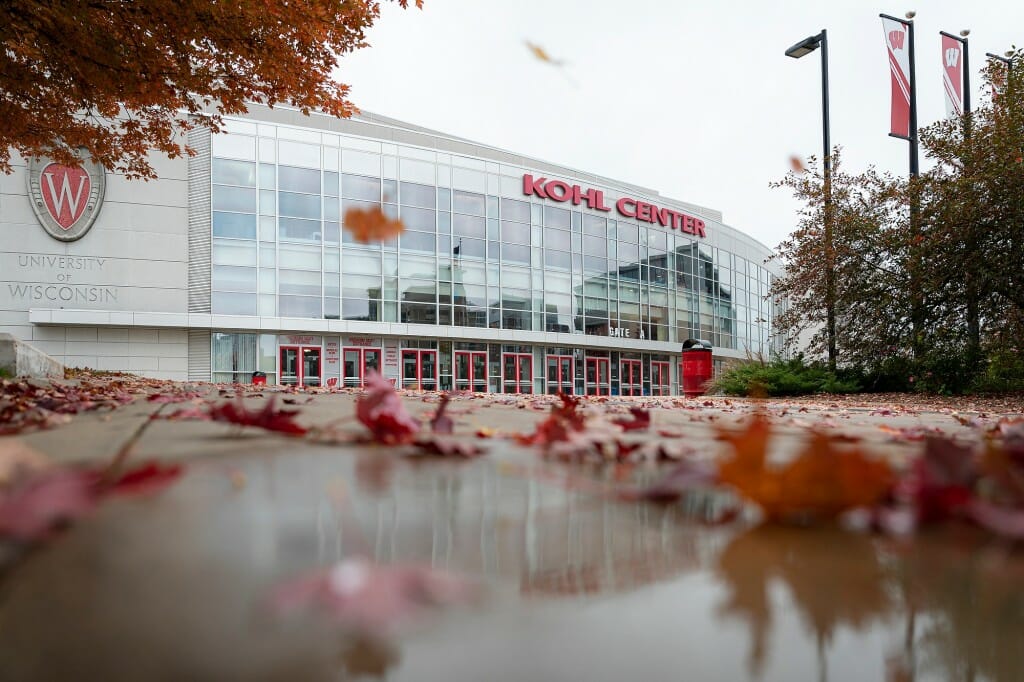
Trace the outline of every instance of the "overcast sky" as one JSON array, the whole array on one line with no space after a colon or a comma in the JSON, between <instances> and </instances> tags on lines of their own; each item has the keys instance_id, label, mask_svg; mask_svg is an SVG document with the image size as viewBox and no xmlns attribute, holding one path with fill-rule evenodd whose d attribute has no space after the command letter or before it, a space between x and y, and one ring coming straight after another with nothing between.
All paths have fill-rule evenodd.
<instances>
[{"instance_id":1,"label":"overcast sky","mask_svg":"<svg viewBox=\"0 0 1024 682\"><path fill-rule=\"evenodd\" d=\"M655 189L667 196L721 210L727 223L774 247L792 229L797 205L785 190L767 188L789 170L791 156L821 155L820 57L817 52L797 60L784 56L787 46L827 28L829 43L832 142L844 147L845 168L856 171L871 165L901 174L907 171L907 142L889 137L889 70L879 11L898 16L915 9L919 123L923 126L944 116L938 31L969 30L973 99L978 101L984 54L1024 44L1024 3L1019 0L919 0L901 5L859 1L725 1L613 0L425 0L424 10L402 11L386 2L379 23L368 33L371 47L344 58L338 77L353 86L352 99L360 108L516 152ZM537 44L565 65L557 68L534 57L524 42Z\"/></svg>"}]
</instances>

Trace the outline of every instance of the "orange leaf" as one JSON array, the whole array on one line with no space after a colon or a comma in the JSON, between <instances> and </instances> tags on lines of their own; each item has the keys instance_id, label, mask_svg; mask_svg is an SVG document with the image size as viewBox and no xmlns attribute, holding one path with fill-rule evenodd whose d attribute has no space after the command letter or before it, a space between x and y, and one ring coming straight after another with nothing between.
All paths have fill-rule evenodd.
<instances>
[{"instance_id":1,"label":"orange leaf","mask_svg":"<svg viewBox=\"0 0 1024 682\"><path fill-rule=\"evenodd\" d=\"M378 205L367 210L359 209L348 209L344 215L344 228L350 232L357 243L383 242L398 236L405 230L404 225L400 219L389 219Z\"/></svg>"},{"instance_id":2,"label":"orange leaf","mask_svg":"<svg viewBox=\"0 0 1024 682\"><path fill-rule=\"evenodd\" d=\"M529 41L525 41L526 45L535 58L541 61L557 66L564 64L561 60L555 60L549 55L545 49L538 45Z\"/></svg>"},{"instance_id":3,"label":"orange leaf","mask_svg":"<svg viewBox=\"0 0 1024 682\"><path fill-rule=\"evenodd\" d=\"M767 446L770 429L766 416L757 414L743 433L721 433L721 438L732 445L735 454L721 464L719 471L720 480L732 486L744 497L758 504L763 510L768 520L778 521L816 519L832 519L849 509L874 505L890 489L894 475L886 463L867 457L858 450L836 449L834 439L822 433L813 433L810 440L798 456L782 467L768 467L766 462Z\"/></svg>"}]
</instances>

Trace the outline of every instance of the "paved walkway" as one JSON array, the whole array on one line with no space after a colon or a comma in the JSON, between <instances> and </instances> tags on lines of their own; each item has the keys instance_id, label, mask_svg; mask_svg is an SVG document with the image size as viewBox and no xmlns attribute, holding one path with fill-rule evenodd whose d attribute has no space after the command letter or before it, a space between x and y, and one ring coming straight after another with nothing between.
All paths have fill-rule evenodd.
<instances>
[{"instance_id":1,"label":"paved walkway","mask_svg":"<svg viewBox=\"0 0 1024 682\"><path fill-rule=\"evenodd\" d=\"M773 643L757 662L757 623L750 619L750 636L722 620L732 578L723 569L723 550L743 528L696 525L677 509L613 501L565 481L566 471L623 484L653 476L653 466L571 469L562 463L541 462L537 452L500 435L531 432L547 414L550 397L459 396L450 404L457 437L486 447L487 454L471 461L403 459L405 450L350 442L319 443L225 423L152 419L193 405L137 401L113 411L85 412L56 428L0 438L0 447L17 439L60 463L104 464L128 443L130 461L185 462L184 478L153 497L111 500L59 536L12 562L0 577L0 669L8 680L96 679L111 680L331 680L386 673L388 679L501 680L548 679L677 679L684 670L693 679L806 679L814 676L815 636L791 616L777 619ZM920 449L923 435L936 431L975 441L981 432L954 419L952 405L931 410L819 400L754 403L740 399L616 398L584 401L589 416L621 417L631 406L649 407L652 428L623 435L628 440L681 442L707 457L722 451L715 430L735 428L754 409L766 409L775 427L774 454L792 455L812 427L844 434L872 452L899 461ZM357 554L384 565L408 563L452 571L484 586L482 599L380 640L342 633L318 616L282 616L268 605L268 596L281 581ZM853 667L828 679L871 679L885 657L886 636L900 643L902 626L887 620L890 606L879 606L873 635L830 643L824 653ZM271 395L292 402L304 427L334 424L338 434L358 434L353 394L276 394L271 390L243 400L255 408ZM407 394L403 399L412 414L425 418L437 407L437 395ZM867 576L877 565L845 547L855 582L863 560ZM965 418L996 419L994 412L964 412ZM817 590L831 604L835 586ZM498 432L490 438L476 438L480 428ZM1007 635L1021 634L1014 619ZM858 655L872 666L858 669Z\"/></svg>"}]
</instances>

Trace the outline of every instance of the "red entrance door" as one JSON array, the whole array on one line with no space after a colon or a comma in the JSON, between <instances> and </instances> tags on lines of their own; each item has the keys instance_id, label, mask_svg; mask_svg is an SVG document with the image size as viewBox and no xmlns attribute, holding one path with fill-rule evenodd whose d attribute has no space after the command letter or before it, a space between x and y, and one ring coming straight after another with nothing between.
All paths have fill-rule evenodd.
<instances>
[{"instance_id":1,"label":"red entrance door","mask_svg":"<svg viewBox=\"0 0 1024 682\"><path fill-rule=\"evenodd\" d=\"M588 357L586 360L586 395L610 395L610 362L608 358L596 357Z\"/></svg>"},{"instance_id":2,"label":"red entrance door","mask_svg":"<svg viewBox=\"0 0 1024 682\"><path fill-rule=\"evenodd\" d=\"M658 395L662 396L670 394L669 361L651 361L651 389L652 395Z\"/></svg>"},{"instance_id":3,"label":"red entrance door","mask_svg":"<svg viewBox=\"0 0 1024 682\"><path fill-rule=\"evenodd\" d=\"M348 347L343 349L343 384L348 387L363 387L366 376L369 371L380 372L381 349L377 348Z\"/></svg>"},{"instance_id":4,"label":"red entrance door","mask_svg":"<svg viewBox=\"0 0 1024 682\"><path fill-rule=\"evenodd\" d=\"M547 393L552 394L561 392L571 396L574 392L573 357L568 355L547 355Z\"/></svg>"},{"instance_id":5,"label":"red entrance door","mask_svg":"<svg viewBox=\"0 0 1024 682\"><path fill-rule=\"evenodd\" d=\"M402 349L402 388L417 390L437 390L437 350Z\"/></svg>"},{"instance_id":6,"label":"red entrance door","mask_svg":"<svg viewBox=\"0 0 1024 682\"><path fill-rule=\"evenodd\" d=\"M279 373L280 383L284 385L319 386L321 382L321 348L305 346L279 346L279 359L280 369Z\"/></svg>"},{"instance_id":7,"label":"red entrance door","mask_svg":"<svg viewBox=\"0 0 1024 682\"><path fill-rule=\"evenodd\" d=\"M527 353L504 353L502 357L503 369L503 393L533 393L532 364L532 355Z\"/></svg>"},{"instance_id":8,"label":"red entrance door","mask_svg":"<svg viewBox=\"0 0 1024 682\"><path fill-rule=\"evenodd\" d=\"M624 396L637 396L642 395L643 391L642 364L641 360L635 359L622 359L620 366L620 393Z\"/></svg>"},{"instance_id":9,"label":"red entrance door","mask_svg":"<svg viewBox=\"0 0 1024 682\"><path fill-rule=\"evenodd\" d=\"M487 371L487 353L483 351L456 351L454 355L455 365L455 390L467 390L475 392L487 392L488 388Z\"/></svg>"}]
</instances>

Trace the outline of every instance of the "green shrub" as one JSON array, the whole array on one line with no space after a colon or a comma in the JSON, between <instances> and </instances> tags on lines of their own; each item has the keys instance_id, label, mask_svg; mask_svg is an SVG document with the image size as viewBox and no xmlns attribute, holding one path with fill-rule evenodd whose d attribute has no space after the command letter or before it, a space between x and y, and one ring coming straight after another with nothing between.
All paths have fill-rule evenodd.
<instances>
[{"instance_id":1,"label":"green shrub","mask_svg":"<svg viewBox=\"0 0 1024 682\"><path fill-rule=\"evenodd\" d=\"M731 365L711 385L711 391L742 396L751 395L787 396L817 393L846 393L857 392L860 387L854 378L838 376L821 363L806 363L801 355L789 360L775 359L768 362L754 360Z\"/></svg>"},{"instance_id":2,"label":"green shrub","mask_svg":"<svg viewBox=\"0 0 1024 682\"><path fill-rule=\"evenodd\" d=\"M1024 355L1014 348L991 352L985 371L976 379L973 389L980 392L1011 392L1024 391Z\"/></svg>"}]
</instances>

